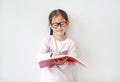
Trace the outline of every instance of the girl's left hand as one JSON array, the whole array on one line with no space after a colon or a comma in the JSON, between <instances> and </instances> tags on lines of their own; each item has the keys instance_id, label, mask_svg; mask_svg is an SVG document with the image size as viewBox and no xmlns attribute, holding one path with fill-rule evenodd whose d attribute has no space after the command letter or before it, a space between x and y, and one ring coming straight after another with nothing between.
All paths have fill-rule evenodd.
<instances>
[{"instance_id":1,"label":"girl's left hand","mask_svg":"<svg viewBox=\"0 0 120 82\"><path fill-rule=\"evenodd\" d=\"M60 65L64 64L67 60L69 58L67 58L62 60L56 59L58 60L54 61L55 64Z\"/></svg>"}]
</instances>

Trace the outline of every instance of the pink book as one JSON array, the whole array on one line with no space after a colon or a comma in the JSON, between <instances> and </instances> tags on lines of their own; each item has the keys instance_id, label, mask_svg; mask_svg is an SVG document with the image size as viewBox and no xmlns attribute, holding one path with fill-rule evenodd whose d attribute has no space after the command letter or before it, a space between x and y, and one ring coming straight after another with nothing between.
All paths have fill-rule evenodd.
<instances>
[{"instance_id":1,"label":"pink book","mask_svg":"<svg viewBox=\"0 0 120 82\"><path fill-rule=\"evenodd\" d=\"M55 65L56 64L51 61L58 60L56 59L62 60L67 58L67 62L68 61L72 62L77 63L85 67L87 67L87 64L86 64L82 61L72 56L68 55L61 55L63 56L59 56L47 59L43 60L39 62L40 68L51 66Z\"/></svg>"}]
</instances>

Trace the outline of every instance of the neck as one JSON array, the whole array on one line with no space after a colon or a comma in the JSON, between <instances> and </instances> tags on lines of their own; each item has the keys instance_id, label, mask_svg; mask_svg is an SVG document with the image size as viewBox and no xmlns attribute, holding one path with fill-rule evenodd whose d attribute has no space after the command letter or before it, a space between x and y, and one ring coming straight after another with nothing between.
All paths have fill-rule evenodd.
<instances>
[{"instance_id":1,"label":"neck","mask_svg":"<svg viewBox=\"0 0 120 82\"><path fill-rule=\"evenodd\" d=\"M54 38L59 41L62 41L66 39L67 37L64 35L57 35L53 34Z\"/></svg>"}]
</instances>

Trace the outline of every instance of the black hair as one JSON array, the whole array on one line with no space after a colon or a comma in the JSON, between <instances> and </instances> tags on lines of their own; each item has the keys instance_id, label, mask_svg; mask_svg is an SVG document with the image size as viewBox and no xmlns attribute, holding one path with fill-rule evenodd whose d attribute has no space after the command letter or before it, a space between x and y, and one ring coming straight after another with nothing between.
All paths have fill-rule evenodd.
<instances>
[{"instance_id":1,"label":"black hair","mask_svg":"<svg viewBox=\"0 0 120 82\"><path fill-rule=\"evenodd\" d=\"M56 16L61 15L68 23L69 21L68 16L66 12L64 10L60 9L55 9L57 10L53 10L49 15L49 24L52 24L52 20L54 16ZM53 31L50 27L50 35L53 35Z\"/></svg>"}]
</instances>

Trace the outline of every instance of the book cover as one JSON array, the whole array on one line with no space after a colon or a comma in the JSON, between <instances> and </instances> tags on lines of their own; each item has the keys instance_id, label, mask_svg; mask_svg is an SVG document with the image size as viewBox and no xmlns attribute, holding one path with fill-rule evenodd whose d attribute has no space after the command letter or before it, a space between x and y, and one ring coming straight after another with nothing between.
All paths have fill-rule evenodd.
<instances>
[{"instance_id":1,"label":"book cover","mask_svg":"<svg viewBox=\"0 0 120 82\"><path fill-rule=\"evenodd\" d=\"M47 59L43 60L39 62L40 68L51 66L55 65L56 64L51 61L58 60L56 59L62 60L67 58L67 62L68 61L72 62L77 63L85 67L87 67L87 64L86 64L82 61L78 59L75 57L68 55L61 55L63 56L59 56Z\"/></svg>"}]
</instances>

